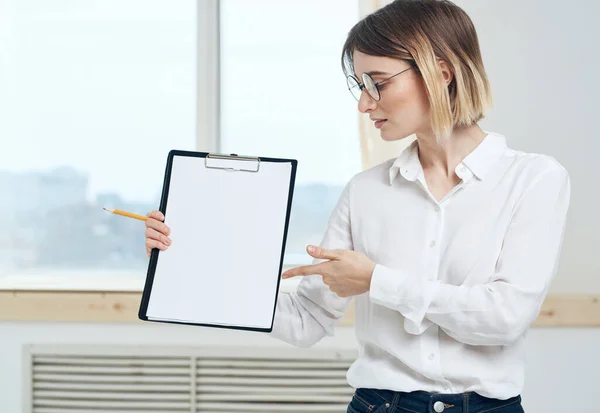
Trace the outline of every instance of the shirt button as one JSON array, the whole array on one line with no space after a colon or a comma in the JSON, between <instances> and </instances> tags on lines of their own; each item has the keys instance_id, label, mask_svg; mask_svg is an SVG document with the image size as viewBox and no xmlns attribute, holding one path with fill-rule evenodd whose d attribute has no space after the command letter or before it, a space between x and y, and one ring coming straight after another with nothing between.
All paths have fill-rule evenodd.
<instances>
[{"instance_id":1,"label":"shirt button","mask_svg":"<svg viewBox=\"0 0 600 413\"><path fill-rule=\"evenodd\" d=\"M431 241L429 245L431 246L429 247L434 247L436 243L435 240L433 241Z\"/></svg>"},{"instance_id":2,"label":"shirt button","mask_svg":"<svg viewBox=\"0 0 600 413\"><path fill-rule=\"evenodd\" d=\"M466 170L467 169L463 166L462 165L459 169L460 172L465 172Z\"/></svg>"},{"instance_id":3,"label":"shirt button","mask_svg":"<svg viewBox=\"0 0 600 413\"><path fill-rule=\"evenodd\" d=\"M445 407L443 402L439 401L438 401L434 403L434 410L436 413L440 413L444 411Z\"/></svg>"},{"instance_id":4,"label":"shirt button","mask_svg":"<svg viewBox=\"0 0 600 413\"><path fill-rule=\"evenodd\" d=\"M433 353L429 355L428 358L429 360L433 360L435 356L434 355Z\"/></svg>"}]
</instances>

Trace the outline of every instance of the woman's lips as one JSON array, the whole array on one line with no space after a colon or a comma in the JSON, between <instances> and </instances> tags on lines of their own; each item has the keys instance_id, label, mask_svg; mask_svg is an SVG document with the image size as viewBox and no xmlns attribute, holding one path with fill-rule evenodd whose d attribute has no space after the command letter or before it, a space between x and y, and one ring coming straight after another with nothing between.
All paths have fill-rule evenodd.
<instances>
[{"instance_id":1,"label":"woman's lips","mask_svg":"<svg viewBox=\"0 0 600 413\"><path fill-rule=\"evenodd\" d=\"M376 120L374 124L375 128L379 129L387 120Z\"/></svg>"}]
</instances>

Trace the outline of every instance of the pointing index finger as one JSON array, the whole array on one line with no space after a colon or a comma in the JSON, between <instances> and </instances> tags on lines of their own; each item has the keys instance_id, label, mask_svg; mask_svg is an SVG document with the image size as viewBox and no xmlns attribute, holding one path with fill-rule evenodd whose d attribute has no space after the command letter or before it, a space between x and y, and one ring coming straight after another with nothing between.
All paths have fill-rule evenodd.
<instances>
[{"instance_id":1,"label":"pointing index finger","mask_svg":"<svg viewBox=\"0 0 600 413\"><path fill-rule=\"evenodd\" d=\"M324 263L322 264L311 265L298 267L286 271L282 274L282 278L285 279L297 276L316 275L323 275Z\"/></svg>"}]
</instances>

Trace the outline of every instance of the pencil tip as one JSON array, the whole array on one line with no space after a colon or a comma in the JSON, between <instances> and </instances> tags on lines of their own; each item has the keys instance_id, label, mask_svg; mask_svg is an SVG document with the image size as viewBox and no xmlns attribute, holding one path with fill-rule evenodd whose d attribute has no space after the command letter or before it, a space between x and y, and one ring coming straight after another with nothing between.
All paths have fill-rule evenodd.
<instances>
[{"instance_id":1,"label":"pencil tip","mask_svg":"<svg viewBox=\"0 0 600 413\"><path fill-rule=\"evenodd\" d=\"M114 210L106 208L103 208L105 211L110 212L112 213Z\"/></svg>"}]
</instances>

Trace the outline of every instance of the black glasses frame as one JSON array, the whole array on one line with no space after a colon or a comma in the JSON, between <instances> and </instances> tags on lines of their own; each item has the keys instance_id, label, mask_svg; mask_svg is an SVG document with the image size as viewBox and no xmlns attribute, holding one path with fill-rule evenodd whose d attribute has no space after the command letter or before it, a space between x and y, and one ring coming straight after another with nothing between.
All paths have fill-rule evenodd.
<instances>
[{"instance_id":1,"label":"black glasses frame","mask_svg":"<svg viewBox=\"0 0 600 413\"><path fill-rule=\"evenodd\" d=\"M363 81L362 85L354 75L347 75L347 81L348 89L358 102L363 91L366 87L368 95L376 101L381 101L381 93L379 89L380 85L401 74L415 67L411 66L410 67L399 72L389 77L378 82L374 82L373 78L367 73L362 73L362 78ZM375 97L369 88L364 85L369 82L375 87L373 93L376 93ZM352 90L359 86L360 93L356 94ZM352 79L356 84L349 84Z\"/></svg>"}]
</instances>

